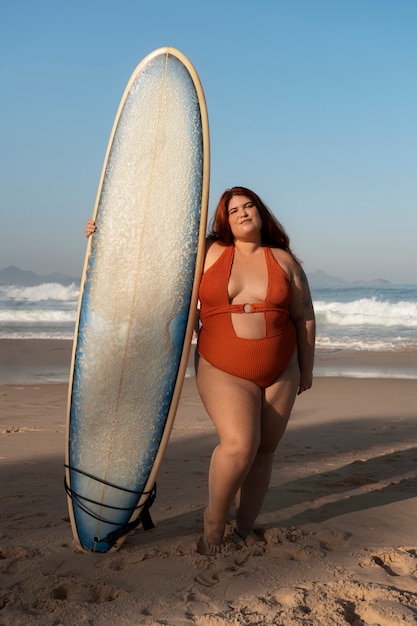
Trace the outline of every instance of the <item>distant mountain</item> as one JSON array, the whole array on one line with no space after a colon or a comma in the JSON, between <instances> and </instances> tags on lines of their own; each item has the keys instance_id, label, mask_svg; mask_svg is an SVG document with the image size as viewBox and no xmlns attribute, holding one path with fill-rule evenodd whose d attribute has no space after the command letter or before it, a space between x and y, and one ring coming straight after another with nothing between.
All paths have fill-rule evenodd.
<instances>
[{"instance_id":1,"label":"distant mountain","mask_svg":"<svg viewBox=\"0 0 417 626\"><path fill-rule=\"evenodd\" d=\"M0 284L9 284L23 287L36 286L45 283L58 283L64 285L69 285L73 283L79 284L81 278L76 278L55 272L48 275L40 275L28 270L22 270L14 266L10 266L1 270L0 271Z\"/></svg>"},{"instance_id":2,"label":"distant mountain","mask_svg":"<svg viewBox=\"0 0 417 626\"><path fill-rule=\"evenodd\" d=\"M311 273L307 273L308 280L311 287L328 287L348 285L348 281L337 277L332 277L322 270L318 270Z\"/></svg>"},{"instance_id":3,"label":"distant mountain","mask_svg":"<svg viewBox=\"0 0 417 626\"><path fill-rule=\"evenodd\" d=\"M388 280L382 279L375 279L367 282L358 280L356 281L350 282L340 278L331 276L322 270L318 270L311 273L307 273L308 280L311 287L341 287L350 285L355 286L370 286L387 285L391 284Z\"/></svg>"}]
</instances>

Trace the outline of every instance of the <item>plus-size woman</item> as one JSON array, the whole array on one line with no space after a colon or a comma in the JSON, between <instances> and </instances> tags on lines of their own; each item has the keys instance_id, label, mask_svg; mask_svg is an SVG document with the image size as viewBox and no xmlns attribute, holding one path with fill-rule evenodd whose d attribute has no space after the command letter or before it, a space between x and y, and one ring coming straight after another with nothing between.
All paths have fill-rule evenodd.
<instances>
[{"instance_id":1,"label":"plus-size woman","mask_svg":"<svg viewBox=\"0 0 417 626\"><path fill-rule=\"evenodd\" d=\"M236 187L224 192L220 199L213 221L212 231L208 239L204 270L200 286L200 329L198 343L197 385L202 400L219 436L219 443L212 455L209 473L209 502L204 514L204 546L207 553L215 554L223 543L225 524L232 501L236 498L236 533L248 546L259 540L255 532L255 523L269 485L274 452L285 431L296 396L311 387L314 355L315 329L314 313L307 280L299 262L290 250L288 235L255 192L243 187Z\"/></svg>"}]
</instances>

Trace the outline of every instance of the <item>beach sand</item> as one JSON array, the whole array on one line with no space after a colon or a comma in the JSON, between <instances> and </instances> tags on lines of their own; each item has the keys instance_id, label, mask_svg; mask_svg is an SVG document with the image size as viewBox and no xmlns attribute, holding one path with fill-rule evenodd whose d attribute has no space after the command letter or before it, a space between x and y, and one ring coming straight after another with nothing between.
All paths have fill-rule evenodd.
<instances>
[{"instance_id":1,"label":"beach sand","mask_svg":"<svg viewBox=\"0 0 417 626\"><path fill-rule=\"evenodd\" d=\"M207 497L207 470L216 436L198 397L193 377L186 379L171 439L158 478L158 494L151 511L156 528L147 532L139 529L130 535L119 552L105 555L78 552L73 542L63 482L67 384L24 384L32 371L69 371L71 342L0 341L0 372L12 367L14 380L0 386L0 625L83 626L183 625L212 626L259 625L306 626L398 626L417 624L417 451L416 447L417 381L394 378L375 378L317 377L313 389L298 398L285 436L277 452L270 489L258 522L264 529L266 543L249 549L233 541L233 523L228 526L226 546L218 557L200 556L196 547L202 532L202 516ZM335 369L347 359L352 367L372 364L369 357L341 354L319 355L318 363L330 358ZM399 358L399 367L408 363L409 355Z\"/></svg>"}]
</instances>

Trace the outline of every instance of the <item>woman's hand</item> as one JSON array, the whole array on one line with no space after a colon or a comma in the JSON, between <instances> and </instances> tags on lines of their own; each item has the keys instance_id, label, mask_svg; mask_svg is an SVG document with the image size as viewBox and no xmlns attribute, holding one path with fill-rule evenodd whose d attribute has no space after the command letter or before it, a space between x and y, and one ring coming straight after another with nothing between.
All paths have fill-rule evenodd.
<instances>
[{"instance_id":1,"label":"woman's hand","mask_svg":"<svg viewBox=\"0 0 417 626\"><path fill-rule=\"evenodd\" d=\"M305 373L301 372L300 377L300 382L299 387L297 393L297 395L299 395L305 391L309 390L312 386L313 382L313 376L312 371L310 371Z\"/></svg>"},{"instance_id":2,"label":"woman's hand","mask_svg":"<svg viewBox=\"0 0 417 626\"><path fill-rule=\"evenodd\" d=\"M87 223L85 231L86 237L89 238L96 230L96 226L94 221L92 220L88 220Z\"/></svg>"}]
</instances>

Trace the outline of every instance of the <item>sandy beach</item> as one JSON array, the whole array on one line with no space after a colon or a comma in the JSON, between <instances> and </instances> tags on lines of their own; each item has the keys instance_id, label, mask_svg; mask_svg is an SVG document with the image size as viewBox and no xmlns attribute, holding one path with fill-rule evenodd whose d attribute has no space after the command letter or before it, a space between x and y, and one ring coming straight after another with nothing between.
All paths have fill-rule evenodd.
<instances>
[{"instance_id":1,"label":"sandy beach","mask_svg":"<svg viewBox=\"0 0 417 626\"><path fill-rule=\"evenodd\" d=\"M64 487L65 420L71 341L0 340L0 625L81 626L185 625L210 626L266 625L295 626L399 626L417 624L417 451L416 447L417 381L406 377L416 370L416 353L318 353L317 376L312 390L298 397L289 426L276 456L271 485L259 522L267 543L250 548L240 546L233 539L233 520L228 528L226 545L218 557L201 556L196 547L202 533L202 516L207 497L207 470L216 436L199 399L193 377L186 378L174 428L158 480L158 494L151 513L157 528L132 532L118 553L103 555L80 553L73 543ZM363 377L378 367L383 377ZM349 366L352 377L343 376Z\"/></svg>"}]
</instances>

